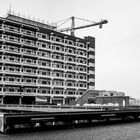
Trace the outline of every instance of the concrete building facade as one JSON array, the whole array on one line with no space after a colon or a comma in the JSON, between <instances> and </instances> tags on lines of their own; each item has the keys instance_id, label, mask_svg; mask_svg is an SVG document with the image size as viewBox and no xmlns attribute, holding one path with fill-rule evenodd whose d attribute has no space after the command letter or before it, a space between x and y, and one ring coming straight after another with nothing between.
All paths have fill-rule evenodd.
<instances>
[{"instance_id":1,"label":"concrete building facade","mask_svg":"<svg viewBox=\"0 0 140 140\"><path fill-rule=\"evenodd\" d=\"M9 14L6 18L0 18L0 98L1 104L35 104L37 100L44 100L48 104L68 104L82 96L87 90L94 90L95 86L95 37L85 37L84 39L72 36L55 31L55 27L13 15Z\"/></svg>"}]
</instances>

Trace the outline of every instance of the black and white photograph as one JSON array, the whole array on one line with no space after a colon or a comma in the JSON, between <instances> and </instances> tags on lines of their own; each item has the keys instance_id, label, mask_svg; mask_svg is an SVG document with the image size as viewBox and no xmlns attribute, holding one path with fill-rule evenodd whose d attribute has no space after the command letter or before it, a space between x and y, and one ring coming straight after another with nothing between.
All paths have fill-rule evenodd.
<instances>
[{"instance_id":1,"label":"black and white photograph","mask_svg":"<svg viewBox=\"0 0 140 140\"><path fill-rule=\"evenodd\" d=\"M140 62L139 64L140 56L140 20L139 16L140 12L140 0L0 0L0 140L140 140Z\"/></svg>"}]
</instances>

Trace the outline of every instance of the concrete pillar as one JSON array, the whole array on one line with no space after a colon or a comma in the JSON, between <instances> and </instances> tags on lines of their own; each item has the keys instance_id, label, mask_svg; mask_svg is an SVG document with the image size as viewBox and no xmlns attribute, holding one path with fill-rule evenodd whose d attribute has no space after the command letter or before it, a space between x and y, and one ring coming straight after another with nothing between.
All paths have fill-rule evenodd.
<instances>
[{"instance_id":1,"label":"concrete pillar","mask_svg":"<svg viewBox=\"0 0 140 140\"><path fill-rule=\"evenodd\" d=\"M54 98L50 96L50 104L52 104L52 99Z\"/></svg>"},{"instance_id":2,"label":"concrete pillar","mask_svg":"<svg viewBox=\"0 0 140 140\"><path fill-rule=\"evenodd\" d=\"M36 88L36 94L40 93L38 92L39 88L40 87Z\"/></svg>"},{"instance_id":3,"label":"concrete pillar","mask_svg":"<svg viewBox=\"0 0 140 140\"><path fill-rule=\"evenodd\" d=\"M22 97L19 97L19 105L22 105Z\"/></svg>"},{"instance_id":4,"label":"concrete pillar","mask_svg":"<svg viewBox=\"0 0 140 140\"><path fill-rule=\"evenodd\" d=\"M4 104L4 96L2 96L1 99L1 104ZM2 85L1 93L3 94L4 85L3 87Z\"/></svg>"},{"instance_id":5,"label":"concrete pillar","mask_svg":"<svg viewBox=\"0 0 140 140\"><path fill-rule=\"evenodd\" d=\"M3 76L5 75L2 75L1 80L3 83Z\"/></svg>"},{"instance_id":6,"label":"concrete pillar","mask_svg":"<svg viewBox=\"0 0 140 140\"><path fill-rule=\"evenodd\" d=\"M1 88L1 92L3 95L3 87L5 86L2 86Z\"/></svg>"},{"instance_id":7,"label":"concrete pillar","mask_svg":"<svg viewBox=\"0 0 140 140\"><path fill-rule=\"evenodd\" d=\"M127 101L123 99L123 107L125 107L125 102Z\"/></svg>"},{"instance_id":8,"label":"concrete pillar","mask_svg":"<svg viewBox=\"0 0 140 140\"><path fill-rule=\"evenodd\" d=\"M63 101L63 105L65 105L65 100L66 98L64 96Z\"/></svg>"},{"instance_id":9,"label":"concrete pillar","mask_svg":"<svg viewBox=\"0 0 140 140\"><path fill-rule=\"evenodd\" d=\"M3 71L4 64L3 66L2 64L2 69L1 70Z\"/></svg>"},{"instance_id":10,"label":"concrete pillar","mask_svg":"<svg viewBox=\"0 0 140 140\"><path fill-rule=\"evenodd\" d=\"M1 99L1 103L3 106L4 102L4 97L2 95Z\"/></svg>"}]
</instances>

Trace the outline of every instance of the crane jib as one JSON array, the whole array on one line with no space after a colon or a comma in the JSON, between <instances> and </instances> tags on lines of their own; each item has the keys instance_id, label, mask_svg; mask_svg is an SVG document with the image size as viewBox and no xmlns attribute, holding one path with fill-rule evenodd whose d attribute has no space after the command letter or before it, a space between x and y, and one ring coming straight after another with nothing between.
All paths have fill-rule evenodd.
<instances>
[{"instance_id":1,"label":"crane jib","mask_svg":"<svg viewBox=\"0 0 140 140\"><path fill-rule=\"evenodd\" d=\"M58 31L62 32L74 30L81 29L93 26L95 26L99 25L99 29L100 27L101 29L103 24L107 24L109 22L107 20L103 20L103 21L95 23L82 26L72 28L68 27L70 28L61 29Z\"/></svg>"}]
</instances>

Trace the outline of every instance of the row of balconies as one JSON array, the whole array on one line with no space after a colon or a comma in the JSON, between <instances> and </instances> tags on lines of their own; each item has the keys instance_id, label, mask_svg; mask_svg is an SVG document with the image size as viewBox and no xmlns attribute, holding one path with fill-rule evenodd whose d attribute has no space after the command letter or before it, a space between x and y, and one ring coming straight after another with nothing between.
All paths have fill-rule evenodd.
<instances>
[{"instance_id":1,"label":"row of balconies","mask_svg":"<svg viewBox=\"0 0 140 140\"><path fill-rule=\"evenodd\" d=\"M16 32L20 32L20 28L18 27L16 27L4 24L0 24L0 29L3 29L12 31Z\"/></svg>"},{"instance_id":2,"label":"row of balconies","mask_svg":"<svg viewBox=\"0 0 140 140\"><path fill-rule=\"evenodd\" d=\"M36 36L36 32L29 30L18 27L12 26L11 25L1 24L0 27L0 29L7 30L7 31L19 33L31 36Z\"/></svg>"},{"instance_id":3,"label":"row of balconies","mask_svg":"<svg viewBox=\"0 0 140 140\"><path fill-rule=\"evenodd\" d=\"M80 48L73 47L75 48L67 46L63 45L64 46L60 45L52 44L47 42L43 42L37 41L37 43L36 43L39 48L45 50L50 50L55 51L61 53L76 54L84 56L88 56L87 55L86 51L88 51L84 49L84 51Z\"/></svg>"},{"instance_id":4,"label":"row of balconies","mask_svg":"<svg viewBox=\"0 0 140 140\"><path fill-rule=\"evenodd\" d=\"M24 48L20 48L16 46L10 45L0 45L0 50L5 51L7 51L19 53L23 53L31 55L36 55L36 57L38 53L39 56L46 57L47 55L47 57L52 55L53 57L53 54L61 56L62 55L54 53L47 51L40 51L42 50L38 51L37 51L33 49ZM79 53L77 50L77 55Z\"/></svg>"},{"instance_id":5,"label":"row of balconies","mask_svg":"<svg viewBox=\"0 0 140 140\"><path fill-rule=\"evenodd\" d=\"M33 40L29 39L22 38L14 36L8 35L2 34L4 35L0 34L0 39L2 39L4 41L8 41L13 42L17 44L17 43L21 45L26 45L32 47L37 47L37 42Z\"/></svg>"},{"instance_id":6,"label":"row of balconies","mask_svg":"<svg viewBox=\"0 0 140 140\"><path fill-rule=\"evenodd\" d=\"M29 30L18 27L13 26L4 24L0 24L0 29L4 31L4 30L15 33L15 34L19 33L18 34L24 35L22 34L29 36L42 39L48 41L53 41L58 43L63 44L63 43L71 46L76 46L82 48L87 48L87 44L81 43L77 40L77 42L75 42L69 39L65 38L63 40L63 38L52 35L50 35L42 33Z\"/></svg>"},{"instance_id":7,"label":"row of balconies","mask_svg":"<svg viewBox=\"0 0 140 140\"><path fill-rule=\"evenodd\" d=\"M51 87L49 86L56 87L71 88L87 88L87 86L86 82L84 83L85 82L81 82L67 81L65 82L61 80L50 80L43 78L36 79L34 78L17 77L13 76L1 76L0 79L0 84L4 84L17 85L32 86L45 86L49 87L47 86Z\"/></svg>"},{"instance_id":8,"label":"row of balconies","mask_svg":"<svg viewBox=\"0 0 140 140\"><path fill-rule=\"evenodd\" d=\"M54 61L54 63L46 62L46 61L44 62L43 60L39 60L37 61L32 59L28 59L26 58L22 59L22 62L19 57L14 58L12 57L8 58L5 59L1 58L0 57L0 61L4 63L6 63L6 62L11 64L15 64L32 67L32 66L35 67L41 68L41 67L45 69L48 68L52 70L57 69L63 71L68 71L72 72L70 71L77 72L79 71L85 73L87 72L87 68L82 66L65 64L66 65L62 64L64 65L60 64L56 64Z\"/></svg>"},{"instance_id":9,"label":"row of balconies","mask_svg":"<svg viewBox=\"0 0 140 140\"><path fill-rule=\"evenodd\" d=\"M52 40L58 43L58 41L61 45L63 43L72 47L75 46L80 48L87 49L87 44L85 44L78 41L80 40L78 40L75 42L69 39L68 40L66 36L64 39L63 39L59 37L52 35L50 36L50 40Z\"/></svg>"},{"instance_id":10,"label":"row of balconies","mask_svg":"<svg viewBox=\"0 0 140 140\"><path fill-rule=\"evenodd\" d=\"M81 91L75 90L58 90L60 89L52 90L40 89L35 93L40 94L54 94L61 95L59 94L64 95L82 95L85 91L84 89L84 91L80 90ZM82 91L82 94L81 93Z\"/></svg>"},{"instance_id":11,"label":"row of balconies","mask_svg":"<svg viewBox=\"0 0 140 140\"><path fill-rule=\"evenodd\" d=\"M20 38L20 43L29 45L34 46L36 46L36 41L28 39L22 38Z\"/></svg>"},{"instance_id":12,"label":"row of balconies","mask_svg":"<svg viewBox=\"0 0 140 140\"><path fill-rule=\"evenodd\" d=\"M20 94L24 93L29 94L33 93L34 94L58 94L73 95L81 95L81 92L85 93L84 92L86 91L83 91L79 90L81 91L75 90L67 90L69 89L65 90L55 89L41 88L33 88L21 87L23 88L19 87L12 87L6 86L4 87L0 87L0 93L4 93L15 94Z\"/></svg>"},{"instance_id":13,"label":"row of balconies","mask_svg":"<svg viewBox=\"0 0 140 140\"><path fill-rule=\"evenodd\" d=\"M37 57L36 58L38 57L43 59L47 59L52 60L50 59L55 59L59 60L57 59L64 61L76 62L76 61L80 63L86 64L86 59L80 58L78 57L76 58L68 56L61 55L53 53L53 54L48 52L38 51L37 51L30 49L25 48L21 48L21 51L20 48L16 47L13 48L12 46L10 47L6 47L3 49L1 49L1 47L0 45L0 50L1 50L3 51L1 52L5 52L9 51L8 52L10 51L13 55L13 53L15 54L19 53L21 55L25 55L33 57Z\"/></svg>"},{"instance_id":14,"label":"row of balconies","mask_svg":"<svg viewBox=\"0 0 140 140\"><path fill-rule=\"evenodd\" d=\"M37 32L37 37L39 37L39 40L44 40L42 41L48 40L49 41L53 41L54 44L56 41L57 44L64 45L64 44L72 47L76 47L75 46L83 49L87 49L87 46L89 45L79 42L79 41L78 39L75 43L73 40L67 39L66 35L64 38L63 38L53 35L53 33L51 33L50 37L49 35Z\"/></svg>"},{"instance_id":15,"label":"row of balconies","mask_svg":"<svg viewBox=\"0 0 140 140\"><path fill-rule=\"evenodd\" d=\"M9 66L11 65L7 66L9 65L3 67L4 70L8 70L11 71L9 70L17 72L18 71L19 72L20 71L20 67L18 66ZM72 70L76 70L83 71L84 68L84 71L86 71L86 68L81 67L79 68L80 67L73 66L74 68L69 67L69 65L65 65L65 68L71 70L73 71L71 72L75 72ZM27 69L25 66L24 71L25 69L28 73L29 71L35 73L33 72L37 69L33 68L29 67L31 68L28 67ZM48 71L49 70L43 69L42 72ZM56 64L52 66L54 67L52 68L55 68ZM2 64L0 68L1 70L2 68ZM82 68L83 69L79 69L81 68ZM58 67L60 68L62 67ZM64 68L63 66L62 68ZM63 69L61 69L61 70L62 70ZM41 70L40 69L40 71L41 71ZM89 71L89 73L90 73L90 72Z\"/></svg>"},{"instance_id":16,"label":"row of balconies","mask_svg":"<svg viewBox=\"0 0 140 140\"><path fill-rule=\"evenodd\" d=\"M23 68L18 67L14 66L3 66L5 67L0 66L0 73L8 74L21 75L33 76L38 77L42 77L40 76L51 78L61 78L65 80L67 79L80 80L87 80L87 76L83 74L77 74L61 72L55 71L43 70L39 69L39 70L34 69L25 67Z\"/></svg>"},{"instance_id":17,"label":"row of balconies","mask_svg":"<svg viewBox=\"0 0 140 140\"><path fill-rule=\"evenodd\" d=\"M87 52L80 49L81 50L74 48L75 49L72 48L59 46L57 45L51 45L51 49L56 52L69 54L70 55L77 55L85 57L87 57Z\"/></svg>"},{"instance_id":18,"label":"row of balconies","mask_svg":"<svg viewBox=\"0 0 140 140\"><path fill-rule=\"evenodd\" d=\"M36 78L38 79L34 78L25 77L15 76L12 75L12 76L7 75L9 76L5 75L3 76L2 77L1 75L0 80L7 81L11 82L10 81L20 82L35 83L36 84L38 80L38 83L43 82L45 83L43 84L48 84L49 81L49 85L51 81L53 82L57 82L55 83L58 84L58 85L62 83L64 83L64 81L62 80L50 80L45 78ZM67 82L70 83L74 83L72 80L71 82Z\"/></svg>"},{"instance_id":19,"label":"row of balconies","mask_svg":"<svg viewBox=\"0 0 140 140\"><path fill-rule=\"evenodd\" d=\"M9 45L0 45L0 50L5 51L11 52L14 53L12 52L23 54L32 55L37 57L38 56L49 58L51 58L52 55L58 53L56 52L60 52L56 50L55 53L51 52L47 51L49 50L44 51L43 49L43 51L41 50L37 51L37 50L25 48L21 48L17 46ZM78 57L82 57L87 58L87 53L79 50L75 50L75 52L69 53L66 49L63 53L61 50L61 53L67 55L71 55L71 54L75 56L76 54ZM52 51L54 51L53 49Z\"/></svg>"},{"instance_id":20,"label":"row of balconies","mask_svg":"<svg viewBox=\"0 0 140 140\"><path fill-rule=\"evenodd\" d=\"M43 66L52 67L50 66L54 63L53 62L45 60L38 60L31 58L21 57L17 56L5 55L0 55L0 61L7 61L15 63L22 63L30 65L38 65L38 64L42 66ZM87 66L87 60L85 59L78 58L59 56L58 55L56 56L57 55L53 56L53 58L55 61L59 61L65 63L70 63L74 64ZM49 59L52 60L52 58Z\"/></svg>"},{"instance_id":21,"label":"row of balconies","mask_svg":"<svg viewBox=\"0 0 140 140\"><path fill-rule=\"evenodd\" d=\"M85 66L81 66L77 65L79 66L75 65L66 64L58 63L54 63L56 62L52 63L52 68L55 68L62 71L62 70L67 71L73 71L73 72L78 71L85 72L83 73L87 72L87 67Z\"/></svg>"},{"instance_id":22,"label":"row of balconies","mask_svg":"<svg viewBox=\"0 0 140 140\"><path fill-rule=\"evenodd\" d=\"M70 89L65 89L67 90L57 88L55 89L48 88L42 87L28 87L24 86L26 87L16 86L10 86L4 85L6 86L0 86L0 92L4 91L15 92L28 92L26 93L31 92L37 92L48 93L46 92L51 93L55 93L56 91L63 92L77 92L77 91Z\"/></svg>"},{"instance_id":23,"label":"row of balconies","mask_svg":"<svg viewBox=\"0 0 140 140\"><path fill-rule=\"evenodd\" d=\"M83 68L77 67L77 71L75 68L74 70L70 69L63 69L59 68L61 69L57 68L53 69L55 68L53 67L52 66L53 70L60 70L65 72L69 72L67 71L72 72L79 73L77 72L86 73L86 70L86 68ZM19 68L11 68L10 67L9 72L16 72L14 73L18 72L19 72ZM29 73L30 69L29 71L30 68L29 67L26 71L26 73L34 75L37 75L33 72L35 70L32 70L32 72ZM84 69L85 69L84 71L83 69ZM14 69L14 70L13 71L13 69ZM44 71L43 70L43 72L44 72ZM17 74L18 74L19 73L17 73Z\"/></svg>"}]
</instances>

